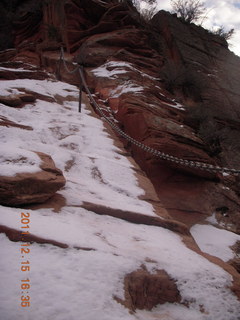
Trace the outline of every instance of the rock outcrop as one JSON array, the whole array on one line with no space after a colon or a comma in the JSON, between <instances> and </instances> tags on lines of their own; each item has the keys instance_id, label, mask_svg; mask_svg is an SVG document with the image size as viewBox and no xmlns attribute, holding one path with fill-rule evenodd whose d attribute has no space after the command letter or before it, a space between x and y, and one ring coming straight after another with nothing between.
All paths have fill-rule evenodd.
<instances>
[{"instance_id":1,"label":"rock outcrop","mask_svg":"<svg viewBox=\"0 0 240 320\"><path fill-rule=\"evenodd\" d=\"M216 163L216 158L211 156L206 145L195 133L191 125L186 124L186 109L185 102L191 98L181 97L182 104L172 100L173 96L162 86L161 72L166 64L166 56L160 54L160 51L149 44L149 34L153 37L157 35L139 27L137 16L129 28L129 16L133 17L123 5L115 5L111 9L105 8L106 12L98 21L97 27L105 25L106 19L111 13L111 30L104 29L101 33L97 33L97 28L91 28L90 36L85 30L83 38L84 44L77 55L77 60L85 65L87 80L89 86L95 93L102 108L112 113L126 133L144 144L166 153L185 159L212 164ZM184 168L177 165L164 162L126 142L126 148L130 149L133 156L148 175L154 184L160 198L166 209L176 218L190 225L195 222L200 221L220 207L225 204L229 207L232 215L236 215L239 209L239 201L231 190L223 189L223 185L215 182L221 177L202 171ZM125 16L124 23L115 30L117 24L116 19L118 11ZM219 39L219 45L231 56L224 43ZM160 43L164 46L164 40ZM213 182L208 180L215 178ZM87 20L91 20L90 15ZM212 36L215 40L217 36Z\"/></svg>"},{"instance_id":2,"label":"rock outcrop","mask_svg":"<svg viewBox=\"0 0 240 320\"><path fill-rule=\"evenodd\" d=\"M207 105L214 103L223 107L218 111L217 117L234 117L239 119L240 116L239 103L240 96L239 91L239 70L240 58L229 51L227 42L224 38L214 34L207 30L194 24L188 24L183 22L174 15L164 11L159 11L154 17L152 22L158 32L161 32L163 39L162 44L164 57L173 64L178 71L185 71L189 73L193 76L199 73L201 74L201 82L193 83L199 92L199 98ZM182 68L184 65L184 70Z\"/></svg>"},{"instance_id":3,"label":"rock outcrop","mask_svg":"<svg viewBox=\"0 0 240 320\"><path fill-rule=\"evenodd\" d=\"M15 122L8 119L8 118L1 116L0 117L0 126L10 127L14 127L23 129L28 130L32 130L34 129L30 126L26 126Z\"/></svg>"},{"instance_id":4,"label":"rock outcrop","mask_svg":"<svg viewBox=\"0 0 240 320\"><path fill-rule=\"evenodd\" d=\"M37 67L33 65L29 64L30 60L26 60L29 62L25 63L21 61L7 61L8 59L4 60L6 61L0 62L0 79L10 80L19 79L32 79L43 80L49 78L49 74L46 72Z\"/></svg>"},{"instance_id":5,"label":"rock outcrop","mask_svg":"<svg viewBox=\"0 0 240 320\"><path fill-rule=\"evenodd\" d=\"M70 63L74 60L84 65L87 82L101 107L118 121L120 127L133 138L148 146L165 153L187 160L229 166L238 164L235 147L230 150L227 143L221 145L217 153L212 151L208 144L196 133L197 128L193 121L189 121L188 110L195 107L199 104L215 106L214 113L218 107L217 113L214 117L217 132L230 127L229 137L234 137L239 131L239 123L236 117L239 116L239 98L238 69L240 59L228 50L226 41L193 24L187 25L175 16L163 11L159 12L148 25L142 21L137 11L125 2L111 1L75 1L59 2L54 0L42 6L36 27L30 35L26 30L26 26L31 26L33 22L33 15L40 11L38 6L32 14L27 7L18 21L15 37L15 46L19 49L13 60L17 60L25 55L45 66L48 70L56 72L59 62L59 48L63 43L67 51L66 56L68 66L72 69L76 67ZM229 225L239 211L240 203L237 193L237 182L235 178L228 179L216 174L181 166L173 162L163 161L124 140L126 147L153 183L163 205L174 218L190 226L216 211L219 207L228 207L230 219L224 222ZM61 79L75 84L79 84L79 74L68 74L62 65L60 72ZM182 72L180 84L174 77ZM219 106L219 101L224 102L224 108ZM238 222L233 231L239 230ZM33 38L36 45L32 45Z\"/></svg>"},{"instance_id":6,"label":"rock outcrop","mask_svg":"<svg viewBox=\"0 0 240 320\"><path fill-rule=\"evenodd\" d=\"M65 179L61 171L62 170L57 169L52 159L49 155L37 151L37 154L41 160L39 171L35 172L28 172L18 173L13 176L6 176L2 175L0 181L0 202L2 205L13 206L17 206L24 205L32 203L40 203L44 202L51 197L61 188L65 185ZM14 163L12 164L18 165L17 159ZM23 158L18 161L23 161Z\"/></svg>"},{"instance_id":7,"label":"rock outcrop","mask_svg":"<svg viewBox=\"0 0 240 320\"><path fill-rule=\"evenodd\" d=\"M130 273L131 274L126 275L124 287L125 287L125 302L116 297L116 300L121 303L128 307L130 310L134 311L137 309L143 310L141 309L151 310L159 304L170 303L175 303L180 302L181 298L178 290L174 280L170 278L166 271L160 270L153 274L149 273L146 269L143 268Z\"/></svg>"},{"instance_id":8,"label":"rock outcrop","mask_svg":"<svg viewBox=\"0 0 240 320\"><path fill-rule=\"evenodd\" d=\"M18 108L23 106L26 103L33 102L37 99L33 95L25 93L17 94L11 94L6 96L4 95L0 95L0 103L1 103L10 107Z\"/></svg>"}]
</instances>

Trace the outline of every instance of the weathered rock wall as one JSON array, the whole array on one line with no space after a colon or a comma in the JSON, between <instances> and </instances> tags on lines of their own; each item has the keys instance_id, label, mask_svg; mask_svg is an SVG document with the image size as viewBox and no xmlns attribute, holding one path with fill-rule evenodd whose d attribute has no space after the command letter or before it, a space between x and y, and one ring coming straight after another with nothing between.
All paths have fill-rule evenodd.
<instances>
[{"instance_id":1,"label":"weathered rock wall","mask_svg":"<svg viewBox=\"0 0 240 320\"><path fill-rule=\"evenodd\" d=\"M228 44L224 38L213 34L205 29L194 24L187 24L183 22L174 15L164 11L161 11L153 17L152 22L156 29L162 36L164 40L162 43L164 58L172 61L176 68L182 71L181 66L185 68L186 72L191 71L195 73L200 73L202 78L199 84L200 97L206 105L212 103L222 107L217 116L222 117L227 116L240 119L240 86L239 82L240 62L240 58L231 52L228 48Z\"/></svg>"},{"instance_id":2,"label":"weathered rock wall","mask_svg":"<svg viewBox=\"0 0 240 320\"><path fill-rule=\"evenodd\" d=\"M39 58L39 63L54 72L59 58L59 48L62 43L68 53L67 57L70 68L73 58L84 66L88 85L105 111L114 116L121 128L133 138L160 151L185 159L214 164L218 159L210 154L207 145L194 133L194 127L186 123L186 106L194 106L201 102L218 106L219 101L224 102L224 106L217 116L227 126L226 116L233 118L239 113L239 85L237 80L239 73L240 59L230 52L225 41L194 25L186 25L175 17L165 12L161 12L154 17L152 27L147 26L141 20L136 10L123 3L92 0L75 1L71 0L59 2L54 0L42 7L42 19L30 36L27 30L34 22L29 17L33 15L26 9L16 31L15 43L19 50L17 58L30 55L29 52ZM178 219L190 225L222 207L228 208L229 218L226 224L236 219L240 204L236 192L223 187L227 180L228 186L236 186L236 179L227 177L223 182L222 177L193 169L188 169L160 160L125 141L126 147L151 179L165 208ZM181 86L169 91L163 73L169 63L177 70L187 70L201 78L200 83L192 80L195 86L205 83L202 88L182 90ZM63 80L78 84L80 77L69 75L62 67L61 72ZM36 46L31 45L34 36L36 40ZM239 231L239 225L234 225L234 231ZM99 74L99 66L106 74ZM20 49L23 42L25 43L24 49ZM235 130L238 122L234 122ZM167 76L171 72L167 69Z\"/></svg>"}]
</instances>

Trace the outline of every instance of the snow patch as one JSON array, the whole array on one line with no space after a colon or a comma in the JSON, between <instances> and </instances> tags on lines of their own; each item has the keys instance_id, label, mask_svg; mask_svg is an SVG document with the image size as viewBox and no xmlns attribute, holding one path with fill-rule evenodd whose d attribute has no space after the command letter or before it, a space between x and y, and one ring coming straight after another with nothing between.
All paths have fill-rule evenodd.
<instances>
[{"instance_id":1,"label":"snow patch","mask_svg":"<svg viewBox=\"0 0 240 320\"><path fill-rule=\"evenodd\" d=\"M0 71L13 71L14 72L19 71L22 72L20 71L25 72L34 72L31 70L26 69L22 68L10 68L0 67Z\"/></svg>"},{"instance_id":2,"label":"snow patch","mask_svg":"<svg viewBox=\"0 0 240 320\"><path fill-rule=\"evenodd\" d=\"M42 170L40 168L41 160L37 154L33 152L27 150L21 149L11 145L4 143L0 146L0 175L3 176L13 176L17 174L24 173L34 173Z\"/></svg>"},{"instance_id":3,"label":"snow patch","mask_svg":"<svg viewBox=\"0 0 240 320\"><path fill-rule=\"evenodd\" d=\"M209 225L194 225L191 229L191 233L198 245L202 251L217 257L223 260L223 261L227 261L234 258L234 252L230 247L234 245L238 241L240 241L240 236L232 232L225 230Z\"/></svg>"},{"instance_id":4,"label":"snow patch","mask_svg":"<svg viewBox=\"0 0 240 320\"><path fill-rule=\"evenodd\" d=\"M128 82L130 83L125 83L121 86L119 86L116 88L110 91L110 94L112 98L118 98L120 96L125 93L131 92L132 93L139 93L143 92L144 88L135 84Z\"/></svg>"},{"instance_id":5,"label":"snow patch","mask_svg":"<svg viewBox=\"0 0 240 320\"><path fill-rule=\"evenodd\" d=\"M158 80L158 79L147 74L136 68L130 63L122 61L109 61L107 62L101 66L92 70L95 76L100 77L104 77L114 79L116 78L116 75L120 74L124 74L128 71L127 69L131 70L137 73L143 77L146 77L152 80ZM113 70L108 70L111 69Z\"/></svg>"},{"instance_id":6,"label":"snow patch","mask_svg":"<svg viewBox=\"0 0 240 320\"><path fill-rule=\"evenodd\" d=\"M170 107L180 110L184 110L185 111L186 110L184 106L181 104L177 102L173 102L173 105L172 103L168 103L164 101L162 101L162 103Z\"/></svg>"}]
</instances>

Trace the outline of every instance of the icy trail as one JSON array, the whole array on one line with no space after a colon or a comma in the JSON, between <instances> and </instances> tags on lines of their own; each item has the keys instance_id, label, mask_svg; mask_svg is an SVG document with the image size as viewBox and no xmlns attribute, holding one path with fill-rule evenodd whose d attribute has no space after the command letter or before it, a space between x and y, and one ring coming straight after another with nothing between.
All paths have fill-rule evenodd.
<instances>
[{"instance_id":1,"label":"icy trail","mask_svg":"<svg viewBox=\"0 0 240 320\"><path fill-rule=\"evenodd\" d=\"M1 157L1 164L5 165L7 155L21 152L40 151L51 155L57 167L62 170L67 181L66 185L59 193L67 201L58 213L48 207L36 210L25 210L17 208L0 207L0 224L20 231L21 212L28 212L30 216L30 232L37 236L69 244L69 248L64 249L48 244L40 244L34 243L29 246L30 252L24 256L29 262L31 271L21 272L21 242L11 242L4 234L0 234L1 242L0 281L1 285L0 300L1 320L23 319L50 320L135 320L159 319L180 320L239 320L240 303L230 290L231 276L220 268L186 247L179 236L168 230L158 227L132 224L112 217L98 215L81 207L82 202L90 202L118 209L156 216L152 205L138 198L145 193L138 185L131 163L114 144L112 139L107 133L101 120L91 116L85 105L81 114L77 113L78 103L78 91L76 87L60 82L28 80L0 81L0 94L5 95L17 93L26 89L51 98L56 102L38 101L33 105L27 105L21 109L10 108L0 104L1 114L11 120L20 124L33 127L33 131L10 127L1 127L1 143L6 155ZM138 269L143 263L151 273L164 268L171 277L175 279L183 300L189 302L189 308L181 304L168 304L160 305L151 311L138 311L131 315L127 309L113 299L114 295L124 299L123 279L126 274ZM31 303L29 308L21 308L21 280L28 278L31 286L28 291ZM84 251L75 247L89 247L92 251Z\"/></svg>"}]
</instances>

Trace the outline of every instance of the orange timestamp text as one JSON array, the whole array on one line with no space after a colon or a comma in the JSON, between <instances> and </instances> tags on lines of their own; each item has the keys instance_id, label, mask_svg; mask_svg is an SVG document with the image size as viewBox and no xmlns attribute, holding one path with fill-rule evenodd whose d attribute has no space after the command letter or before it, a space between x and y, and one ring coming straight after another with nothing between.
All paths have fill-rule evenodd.
<instances>
[{"instance_id":1,"label":"orange timestamp text","mask_svg":"<svg viewBox=\"0 0 240 320\"><path fill-rule=\"evenodd\" d=\"M21 212L21 245L20 249L21 257L21 261L20 270L23 275L24 273L24 279L22 279L20 284L21 292L21 307L30 307L30 290L31 286L29 277L30 267L30 259L29 261L30 247L31 243L26 241L26 237L30 232L29 233L30 227L30 213L27 213Z\"/></svg>"}]
</instances>

